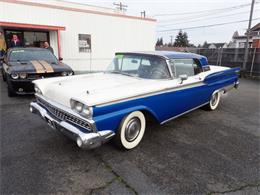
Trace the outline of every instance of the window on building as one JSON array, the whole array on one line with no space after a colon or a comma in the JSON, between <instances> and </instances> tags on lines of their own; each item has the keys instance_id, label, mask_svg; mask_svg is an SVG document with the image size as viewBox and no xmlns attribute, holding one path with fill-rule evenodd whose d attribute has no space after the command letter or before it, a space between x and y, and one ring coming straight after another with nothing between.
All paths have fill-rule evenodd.
<instances>
[{"instance_id":1,"label":"window on building","mask_svg":"<svg viewBox=\"0 0 260 195\"><path fill-rule=\"evenodd\" d=\"M239 48L244 48L245 47L245 43L244 42L240 42L239 44Z\"/></svg>"},{"instance_id":2,"label":"window on building","mask_svg":"<svg viewBox=\"0 0 260 195\"><path fill-rule=\"evenodd\" d=\"M79 34L78 36L79 52L91 52L91 35L87 34Z\"/></svg>"}]
</instances>

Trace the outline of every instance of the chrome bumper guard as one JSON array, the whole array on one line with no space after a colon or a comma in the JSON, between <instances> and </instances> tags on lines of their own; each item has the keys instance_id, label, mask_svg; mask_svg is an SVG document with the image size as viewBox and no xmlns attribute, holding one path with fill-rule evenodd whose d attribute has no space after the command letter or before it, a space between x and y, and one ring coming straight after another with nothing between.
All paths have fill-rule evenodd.
<instances>
[{"instance_id":1,"label":"chrome bumper guard","mask_svg":"<svg viewBox=\"0 0 260 195\"><path fill-rule=\"evenodd\" d=\"M57 130L73 139L77 144L80 148L87 149L92 149L98 147L103 144L109 140L114 136L114 132L110 130L106 130L100 131L95 132L85 133L81 131L76 127L69 123L65 121L58 121L48 114L47 110L40 105L36 102L31 102L30 105L30 111L33 113L37 114L43 119L47 122L50 127Z\"/></svg>"},{"instance_id":2,"label":"chrome bumper guard","mask_svg":"<svg viewBox=\"0 0 260 195\"><path fill-rule=\"evenodd\" d=\"M234 88L238 89L240 84L239 81L236 81L234 87Z\"/></svg>"}]
</instances>

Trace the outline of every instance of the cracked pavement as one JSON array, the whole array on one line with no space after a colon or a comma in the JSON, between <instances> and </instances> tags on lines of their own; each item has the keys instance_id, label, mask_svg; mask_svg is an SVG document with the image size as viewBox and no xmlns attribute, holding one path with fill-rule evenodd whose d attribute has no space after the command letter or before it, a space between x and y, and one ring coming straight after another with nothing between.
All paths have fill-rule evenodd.
<instances>
[{"instance_id":1,"label":"cracked pavement","mask_svg":"<svg viewBox=\"0 0 260 195\"><path fill-rule=\"evenodd\" d=\"M7 98L6 84L1 81L1 99L0 103L1 123L1 194L116 194L233 194L260 194L260 118L260 82L242 79L240 90L234 90L223 96L219 107L214 113L199 109L163 125L149 124L142 142L139 147L131 151L120 151L110 143L91 151L80 150L74 142L49 128L39 117L29 113L29 102L33 100L33 96Z\"/></svg>"}]
</instances>

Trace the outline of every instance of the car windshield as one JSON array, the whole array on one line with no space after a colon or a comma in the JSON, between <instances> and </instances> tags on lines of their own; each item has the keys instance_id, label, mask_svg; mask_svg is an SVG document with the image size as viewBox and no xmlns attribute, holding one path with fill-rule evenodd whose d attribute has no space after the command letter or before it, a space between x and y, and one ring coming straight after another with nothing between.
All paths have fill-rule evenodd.
<instances>
[{"instance_id":1,"label":"car windshield","mask_svg":"<svg viewBox=\"0 0 260 195\"><path fill-rule=\"evenodd\" d=\"M42 60L47 61L51 63L58 64L58 60L57 59L50 51L46 49L47 50L37 50L29 49L31 50L22 49L20 50L15 50L11 51L9 58L9 61L14 62L23 62L37 60Z\"/></svg>"},{"instance_id":2,"label":"car windshield","mask_svg":"<svg viewBox=\"0 0 260 195\"><path fill-rule=\"evenodd\" d=\"M108 73L120 74L124 75L131 76L148 79L169 79L170 77L169 71L165 60L159 57L155 56L142 55L126 54L117 54L108 67L106 71Z\"/></svg>"}]
</instances>

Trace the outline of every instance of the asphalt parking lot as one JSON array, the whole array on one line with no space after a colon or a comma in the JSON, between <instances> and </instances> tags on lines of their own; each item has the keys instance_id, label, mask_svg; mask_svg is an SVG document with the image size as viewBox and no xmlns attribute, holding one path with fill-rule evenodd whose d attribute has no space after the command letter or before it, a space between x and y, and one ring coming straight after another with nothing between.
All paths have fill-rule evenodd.
<instances>
[{"instance_id":1,"label":"asphalt parking lot","mask_svg":"<svg viewBox=\"0 0 260 195\"><path fill-rule=\"evenodd\" d=\"M131 151L120 151L111 144L107 144L94 150L88 151L80 150L75 143L50 129L39 117L29 113L29 102L33 100L33 96L7 98L6 84L1 81L1 99L0 103L1 123L1 194L44 194L49 193L58 194L212 194L216 193L237 194L260 194L260 101L260 85L259 81L241 80L240 90L234 90L222 98L221 104L216 111L210 112L200 109L160 126L155 124L149 125L143 140L139 147Z\"/></svg>"}]
</instances>

